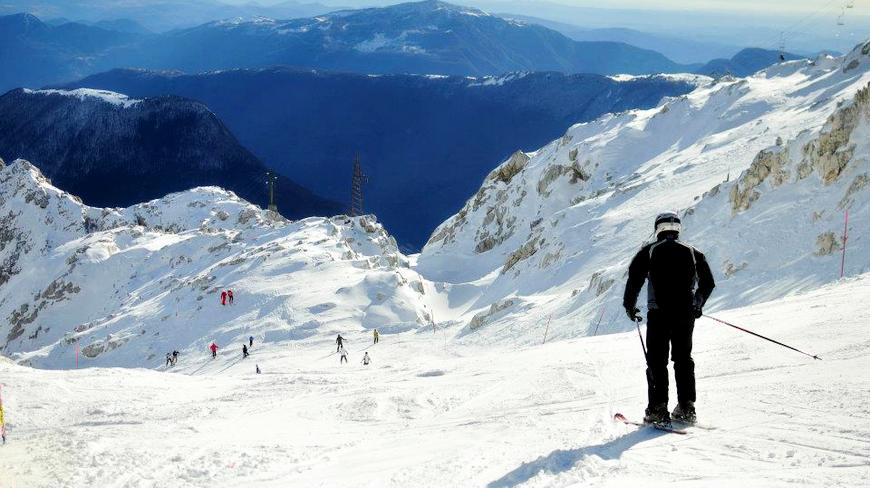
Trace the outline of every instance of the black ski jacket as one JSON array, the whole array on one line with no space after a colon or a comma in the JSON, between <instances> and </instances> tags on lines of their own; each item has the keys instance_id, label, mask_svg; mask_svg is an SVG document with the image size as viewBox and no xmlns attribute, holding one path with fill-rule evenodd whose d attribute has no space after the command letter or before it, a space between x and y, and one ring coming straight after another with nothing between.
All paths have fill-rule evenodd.
<instances>
[{"instance_id":1,"label":"black ski jacket","mask_svg":"<svg viewBox=\"0 0 870 488\"><path fill-rule=\"evenodd\" d=\"M628 278L624 294L623 306L632 310L636 305L639 292L647 280L648 309L676 312L691 311L694 306L703 306L715 287L713 276L703 253L680 241L673 235L662 236L658 240L643 247L634 257L629 267Z\"/></svg>"}]
</instances>

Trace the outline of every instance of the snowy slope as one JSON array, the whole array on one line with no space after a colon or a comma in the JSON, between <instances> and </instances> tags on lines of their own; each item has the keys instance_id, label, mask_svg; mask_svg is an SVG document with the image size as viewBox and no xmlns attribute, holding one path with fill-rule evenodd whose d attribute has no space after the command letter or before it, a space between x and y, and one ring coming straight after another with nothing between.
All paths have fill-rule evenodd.
<instances>
[{"instance_id":1,"label":"snowy slope","mask_svg":"<svg viewBox=\"0 0 870 488\"><path fill-rule=\"evenodd\" d=\"M10 440L0 451L0 470L3 487L291 487L342 486L367 487L563 487L567 486L620 487L859 487L870 482L870 408L868 404L870 353L870 307L856 298L870 294L870 274L796 297L722 313L723 317L810 350L824 358L818 362L703 319L695 330L700 419L717 430L695 430L683 437L614 424L609 417L618 410L633 418L641 415L645 393L642 355L634 333L575 339L526 348L444 344L441 333L389 336L368 349L374 361L367 369L359 364L363 340L351 340L351 363L340 367L329 343L306 338L298 348L255 343L251 357L241 362L238 351L226 351L214 361L200 357L182 357L177 374L140 370L98 368L75 371L43 371L0 363ZM200 375L202 368L224 373ZM255 362L264 372L254 375Z\"/></svg>"},{"instance_id":2,"label":"snowy slope","mask_svg":"<svg viewBox=\"0 0 870 488\"><path fill-rule=\"evenodd\" d=\"M746 79L728 79L702 86L685 96L663 101L658 108L608 115L590 123L575 125L561 138L531 154L517 153L493 172L462 210L436 230L418 260L418 270L428 279L442 282L447 298L436 308L438 317L462 326L460 334L475 340L500 340L506 327L525 333L527 344L540 340L538 332L552 315L551 337L569 337L630 328L620 307L627 263L652 232L652 221L656 213L673 208L684 214L684 239L707 253L718 284L709 309L756 303L808 289L838 279L840 258L837 254L846 207L852 210L847 273L870 271L870 250L862 239L870 230L866 184L870 163L867 86L870 81L870 46L867 42L843 57L781 63Z\"/></svg>"},{"instance_id":3,"label":"snowy slope","mask_svg":"<svg viewBox=\"0 0 870 488\"><path fill-rule=\"evenodd\" d=\"M124 209L94 209L52 186L35 167L21 159L0 170L0 211L3 233L0 237L0 284L3 292L0 301L0 351L14 360L41 367L64 368L73 366L75 342L79 343L83 365L159 367L165 353L176 348L184 354L205 354L212 339L222 346L252 335L274 341L305 337L319 332L348 331L377 327L388 332L412 329L430 323L429 314L422 300L424 287L394 241L372 217L311 218L295 222L284 221L219 188L203 187ZM233 288L237 298L232 308L219 306L220 289Z\"/></svg>"}]
</instances>

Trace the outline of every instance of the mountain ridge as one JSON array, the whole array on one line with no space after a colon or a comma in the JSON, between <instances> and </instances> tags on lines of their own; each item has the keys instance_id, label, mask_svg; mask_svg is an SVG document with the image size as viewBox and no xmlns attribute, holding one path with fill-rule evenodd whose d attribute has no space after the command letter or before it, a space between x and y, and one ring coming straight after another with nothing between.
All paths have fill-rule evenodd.
<instances>
[{"instance_id":1,"label":"mountain ridge","mask_svg":"<svg viewBox=\"0 0 870 488\"><path fill-rule=\"evenodd\" d=\"M232 70L193 75L126 70L103 73L63 86L67 88L88 87L108 89L136 96L171 94L202 100L223 119L242 142L265 162L321 195L339 201L348 201L352 160L357 153L371 179L365 188L367 210L374 212L407 249L419 249L437 224L457 210L496 161L520 149L530 150L564 131L565 126L609 112L656 105L662 96L682 95L707 78L674 76L611 78L594 75L566 75L555 73L517 73L505 76L476 78L409 75L375 76L289 68L266 68L249 70Z\"/></svg>"},{"instance_id":2,"label":"mountain ridge","mask_svg":"<svg viewBox=\"0 0 870 488\"><path fill-rule=\"evenodd\" d=\"M24 158L42 162L47 176L82 197L89 203L101 206L124 206L196 186L215 184L235 190L241 195L265 205L265 166L240 145L223 123L203 103L172 96L136 99L112 92L87 89L38 91L17 89L0 96L0 156L8 160ZM340 205L319 197L282 176L278 185L278 206L289 217L300 217L320 213L334 214L343 211Z\"/></svg>"}]
</instances>

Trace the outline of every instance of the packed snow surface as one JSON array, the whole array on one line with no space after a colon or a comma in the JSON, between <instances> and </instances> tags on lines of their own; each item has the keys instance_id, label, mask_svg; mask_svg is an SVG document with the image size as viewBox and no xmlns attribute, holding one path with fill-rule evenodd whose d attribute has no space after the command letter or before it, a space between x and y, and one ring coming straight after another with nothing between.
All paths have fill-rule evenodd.
<instances>
[{"instance_id":1,"label":"packed snow surface","mask_svg":"<svg viewBox=\"0 0 870 488\"><path fill-rule=\"evenodd\" d=\"M613 423L615 411L639 419L645 400L644 361L635 332L517 347L506 342L492 347L453 344L444 330L385 335L374 346L368 333L347 334L350 363L341 366L330 336L264 344L258 335L250 357L242 360L238 342L211 360L204 350L185 354L171 373L136 369L37 370L0 362L10 441L0 449L0 470L3 487L271 486L450 487L552 486L857 487L870 483L870 375L870 304L854 298L870 296L870 276L865 275L790 298L720 313L721 317L820 355L820 362L704 319L696 324L695 349L699 416L707 429L691 428L685 437ZM359 363L365 350L374 360L367 368Z\"/></svg>"}]
</instances>

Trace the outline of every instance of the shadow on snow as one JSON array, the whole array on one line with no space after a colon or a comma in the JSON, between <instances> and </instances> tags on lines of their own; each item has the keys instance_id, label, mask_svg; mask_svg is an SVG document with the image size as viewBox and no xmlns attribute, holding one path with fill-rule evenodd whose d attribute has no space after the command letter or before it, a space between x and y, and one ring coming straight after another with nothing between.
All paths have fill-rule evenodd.
<instances>
[{"instance_id":1,"label":"shadow on snow","mask_svg":"<svg viewBox=\"0 0 870 488\"><path fill-rule=\"evenodd\" d=\"M512 487L525 482L543 472L557 474L571 470L580 461L589 456L595 456L607 460L618 459L626 451L632 447L644 441L651 440L668 433L647 429L640 429L602 444L569 450L556 450L547 455L530 462L524 463L502 477L488 484L486 488L495 488Z\"/></svg>"}]
</instances>

